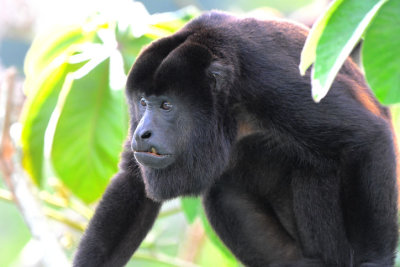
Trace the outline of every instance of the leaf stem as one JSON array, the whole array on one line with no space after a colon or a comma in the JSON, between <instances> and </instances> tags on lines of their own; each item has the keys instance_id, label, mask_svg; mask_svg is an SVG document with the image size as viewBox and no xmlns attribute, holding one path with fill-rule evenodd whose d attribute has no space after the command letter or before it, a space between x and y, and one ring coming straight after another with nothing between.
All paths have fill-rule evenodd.
<instances>
[{"instance_id":1,"label":"leaf stem","mask_svg":"<svg viewBox=\"0 0 400 267\"><path fill-rule=\"evenodd\" d=\"M85 223L77 222L70 219L61 212L58 211L50 208L44 208L43 211L46 216L50 218L60 222L72 228L81 232L83 232L86 228L87 224Z\"/></svg>"},{"instance_id":2,"label":"leaf stem","mask_svg":"<svg viewBox=\"0 0 400 267\"><path fill-rule=\"evenodd\" d=\"M13 195L10 191L0 188L0 199L8 201L13 201L14 199L13 200Z\"/></svg>"},{"instance_id":3,"label":"leaf stem","mask_svg":"<svg viewBox=\"0 0 400 267\"><path fill-rule=\"evenodd\" d=\"M160 213L158 217L159 218L163 218L177 214L181 212L182 211L181 207L177 207L175 208L171 208L171 209L160 212Z\"/></svg>"},{"instance_id":4,"label":"leaf stem","mask_svg":"<svg viewBox=\"0 0 400 267\"><path fill-rule=\"evenodd\" d=\"M134 254L133 259L135 259L149 261L156 262L169 265L169 266L182 267L198 267L198 265L192 263L187 261L176 258L171 257L164 254L153 252L148 252L138 251Z\"/></svg>"},{"instance_id":5,"label":"leaf stem","mask_svg":"<svg viewBox=\"0 0 400 267\"><path fill-rule=\"evenodd\" d=\"M86 219L90 219L93 215L93 211L89 208L82 205L73 200L71 200L58 196L57 196L46 191L41 191L39 195L40 199L48 204L58 207L68 209L70 209L86 218Z\"/></svg>"}]
</instances>

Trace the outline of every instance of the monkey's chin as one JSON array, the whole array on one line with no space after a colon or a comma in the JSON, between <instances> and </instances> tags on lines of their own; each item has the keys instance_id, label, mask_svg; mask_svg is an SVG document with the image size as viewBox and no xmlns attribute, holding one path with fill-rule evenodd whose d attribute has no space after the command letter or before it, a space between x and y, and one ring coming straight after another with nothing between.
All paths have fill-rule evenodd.
<instances>
[{"instance_id":1,"label":"monkey's chin","mask_svg":"<svg viewBox=\"0 0 400 267\"><path fill-rule=\"evenodd\" d=\"M173 199L178 197L185 196L196 196L200 195L204 191L207 186L192 177L184 176L180 176L176 173L174 171L170 171L170 167L163 169L155 169L145 168L141 168L147 197L155 201L160 202Z\"/></svg>"},{"instance_id":2,"label":"monkey's chin","mask_svg":"<svg viewBox=\"0 0 400 267\"><path fill-rule=\"evenodd\" d=\"M197 197L201 195L202 193L175 194L166 195L160 194L150 190L150 191L146 189L146 196L150 199L156 202L162 202L175 199L175 198L184 197Z\"/></svg>"},{"instance_id":3,"label":"monkey's chin","mask_svg":"<svg viewBox=\"0 0 400 267\"><path fill-rule=\"evenodd\" d=\"M204 190L202 190L199 188L176 188L170 187L169 189L168 185L164 185L162 184L156 187L150 186L148 182L145 181L145 190L147 197L157 202L161 202L174 199L180 197L188 196L195 197L201 195Z\"/></svg>"}]
</instances>

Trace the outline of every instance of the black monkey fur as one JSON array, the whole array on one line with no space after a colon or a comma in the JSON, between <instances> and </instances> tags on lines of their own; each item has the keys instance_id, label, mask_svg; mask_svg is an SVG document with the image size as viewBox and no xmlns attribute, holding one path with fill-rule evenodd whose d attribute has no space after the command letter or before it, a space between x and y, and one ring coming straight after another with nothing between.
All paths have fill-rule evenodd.
<instances>
[{"instance_id":1,"label":"black monkey fur","mask_svg":"<svg viewBox=\"0 0 400 267\"><path fill-rule=\"evenodd\" d=\"M349 266L372 267L393 266L398 233L397 218L396 154L389 110L380 105L369 90L357 66L350 60L346 61L327 96L319 103L314 103L311 96L309 71L304 77L299 74L299 59L308 31L305 27L283 20L271 20L261 21L249 18L239 18L220 12L209 12L193 20L175 34L154 42L143 50L131 70L127 82L127 97L131 114L131 130L122 156L119 173L112 179L83 237L74 260L74 267L123 266L136 250L156 219L162 201L184 195L200 195L211 224L221 239L239 260L247 266Z\"/></svg>"}]
</instances>

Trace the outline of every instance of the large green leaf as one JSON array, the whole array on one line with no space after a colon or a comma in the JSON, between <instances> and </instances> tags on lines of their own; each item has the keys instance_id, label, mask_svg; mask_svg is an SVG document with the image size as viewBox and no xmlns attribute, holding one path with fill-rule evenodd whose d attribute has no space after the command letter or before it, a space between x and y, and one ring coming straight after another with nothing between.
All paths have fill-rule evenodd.
<instances>
[{"instance_id":1,"label":"large green leaf","mask_svg":"<svg viewBox=\"0 0 400 267\"><path fill-rule=\"evenodd\" d=\"M182 208L187 219L189 223L193 223L196 218L200 215L202 207L201 202L199 198L193 198L185 197L187 198L182 198L181 201Z\"/></svg>"},{"instance_id":2,"label":"large green leaf","mask_svg":"<svg viewBox=\"0 0 400 267\"><path fill-rule=\"evenodd\" d=\"M386 0L365 0L361 1L357 0L346 0L339 5L329 19L327 24L320 38L317 46L315 63L312 72L312 96L317 103L326 95L336 75L358 41L371 20L376 13Z\"/></svg>"},{"instance_id":3,"label":"large green leaf","mask_svg":"<svg viewBox=\"0 0 400 267\"><path fill-rule=\"evenodd\" d=\"M299 66L300 72L303 76L307 70L315 60L316 56L316 50L318 42L327 23L331 16L343 0L337 0L333 1L323 15L319 17L317 21L313 25L312 29L310 31L302 50L301 57L300 65Z\"/></svg>"},{"instance_id":4,"label":"large green leaf","mask_svg":"<svg viewBox=\"0 0 400 267\"><path fill-rule=\"evenodd\" d=\"M54 61L63 61L63 55L68 55L73 53L76 48L73 46L87 42L92 42L98 39L96 35L97 30L105 25L92 25L92 27L84 27L81 25L71 25L63 27L57 28L47 34L43 34L36 37L27 54L24 65L24 70L26 77L27 83L34 83L35 81L50 64L54 64ZM30 95L36 92L38 88L29 86L25 88L26 93Z\"/></svg>"},{"instance_id":5,"label":"large green leaf","mask_svg":"<svg viewBox=\"0 0 400 267\"><path fill-rule=\"evenodd\" d=\"M24 106L21 119L23 127L21 139L23 154L23 165L34 181L37 185L41 185L43 180L44 148L44 144L45 132L51 115L56 105L59 93L64 83L67 74L75 71L82 67L85 62L74 64L68 64L71 55L79 51L79 44L90 41L93 42L97 40L96 31L103 25L91 23L91 27L79 25L71 25L56 29L50 33L39 35L34 41L28 52L24 66L26 78L24 88L27 95L27 100Z\"/></svg>"},{"instance_id":6,"label":"large green leaf","mask_svg":"<svg viewBox=\"0 0 400 267\"><path fill-rule=\"evenodd\" d=\"M59 93L63 85L66 75L71 72L75 71L83 65L81 64L75 64L73 65L66 63L68 56L65 59L58 62L51 63L46 69L44 69L40 76L35 79L31 79L31 82L26 81L25 88L35 88L36 93L28 95L26 102L23 108L22 117L21 121L23 126L21 140L23 155L23 164L24 168L30 175L34 182L38 185L42 185L43 176L44 148L44 138L46 129L52 113L56 105Z\"/></svg>"},{"instance_id":7,"label":"large green leaf","mask_svg":"<svg viewBox=\"0 0 400 267\"><path fill-rule=\"evenodd\" d=\"M117 171L118 155L122 148L122 144L127 132L127 110L122 90L111 90L109 84L109 60L107 59L92 70L85 76L79 79L71 79L70 87L65 87L56 109L60 112L54 134L51 157L54 168L59 177L74 194L86 202L93 202L100 197L113 174Z\"/></svg>"},{"instance_id":8,"label":"large green leaf","mask_svg":"<svg viewBox=\"0 0 400 267\"><path fill-rule=\"evenodd\" d=\"M399 51L400 45L400 1L391 0L384 4L366 32L365 39L362 50L362 56L366 77L368 82L378 99L384 104L400 103L400 55Z\"/></svg>"}]
</instances>

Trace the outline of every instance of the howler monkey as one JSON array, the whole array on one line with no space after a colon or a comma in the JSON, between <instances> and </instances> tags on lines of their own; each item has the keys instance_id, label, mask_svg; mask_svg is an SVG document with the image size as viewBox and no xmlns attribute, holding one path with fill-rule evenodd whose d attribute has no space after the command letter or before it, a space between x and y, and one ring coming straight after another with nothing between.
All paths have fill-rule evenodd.
<instances>
[{"instance_id":1,"label":"howler monkey","mask_svg":"<svg viewBox=\"0 0 400 267\"><path fill-rule=\"evenodd\" d=\"M74 266L121 266L126 263L151 228L163 201L180 196L201 196L209 221L221 239L239 260L247 266L344 266L378 267L393 266L398 233L397 220L396 158L389 112L379 104L365 84L363 76L351 60L346 61L327 96L319 103L314 103L311 96L309 71L303 78L299 72L299 57L308 32L307 28L282 20L270 20L262 21L249 18L239 18L220 12L209 12L193 20L175 34L152 43L141 52L129 74L126 86L126 93L131 115L131 127L118 172L109 185L83 237L74 260Z\"/></svg>"}]
</instances>

